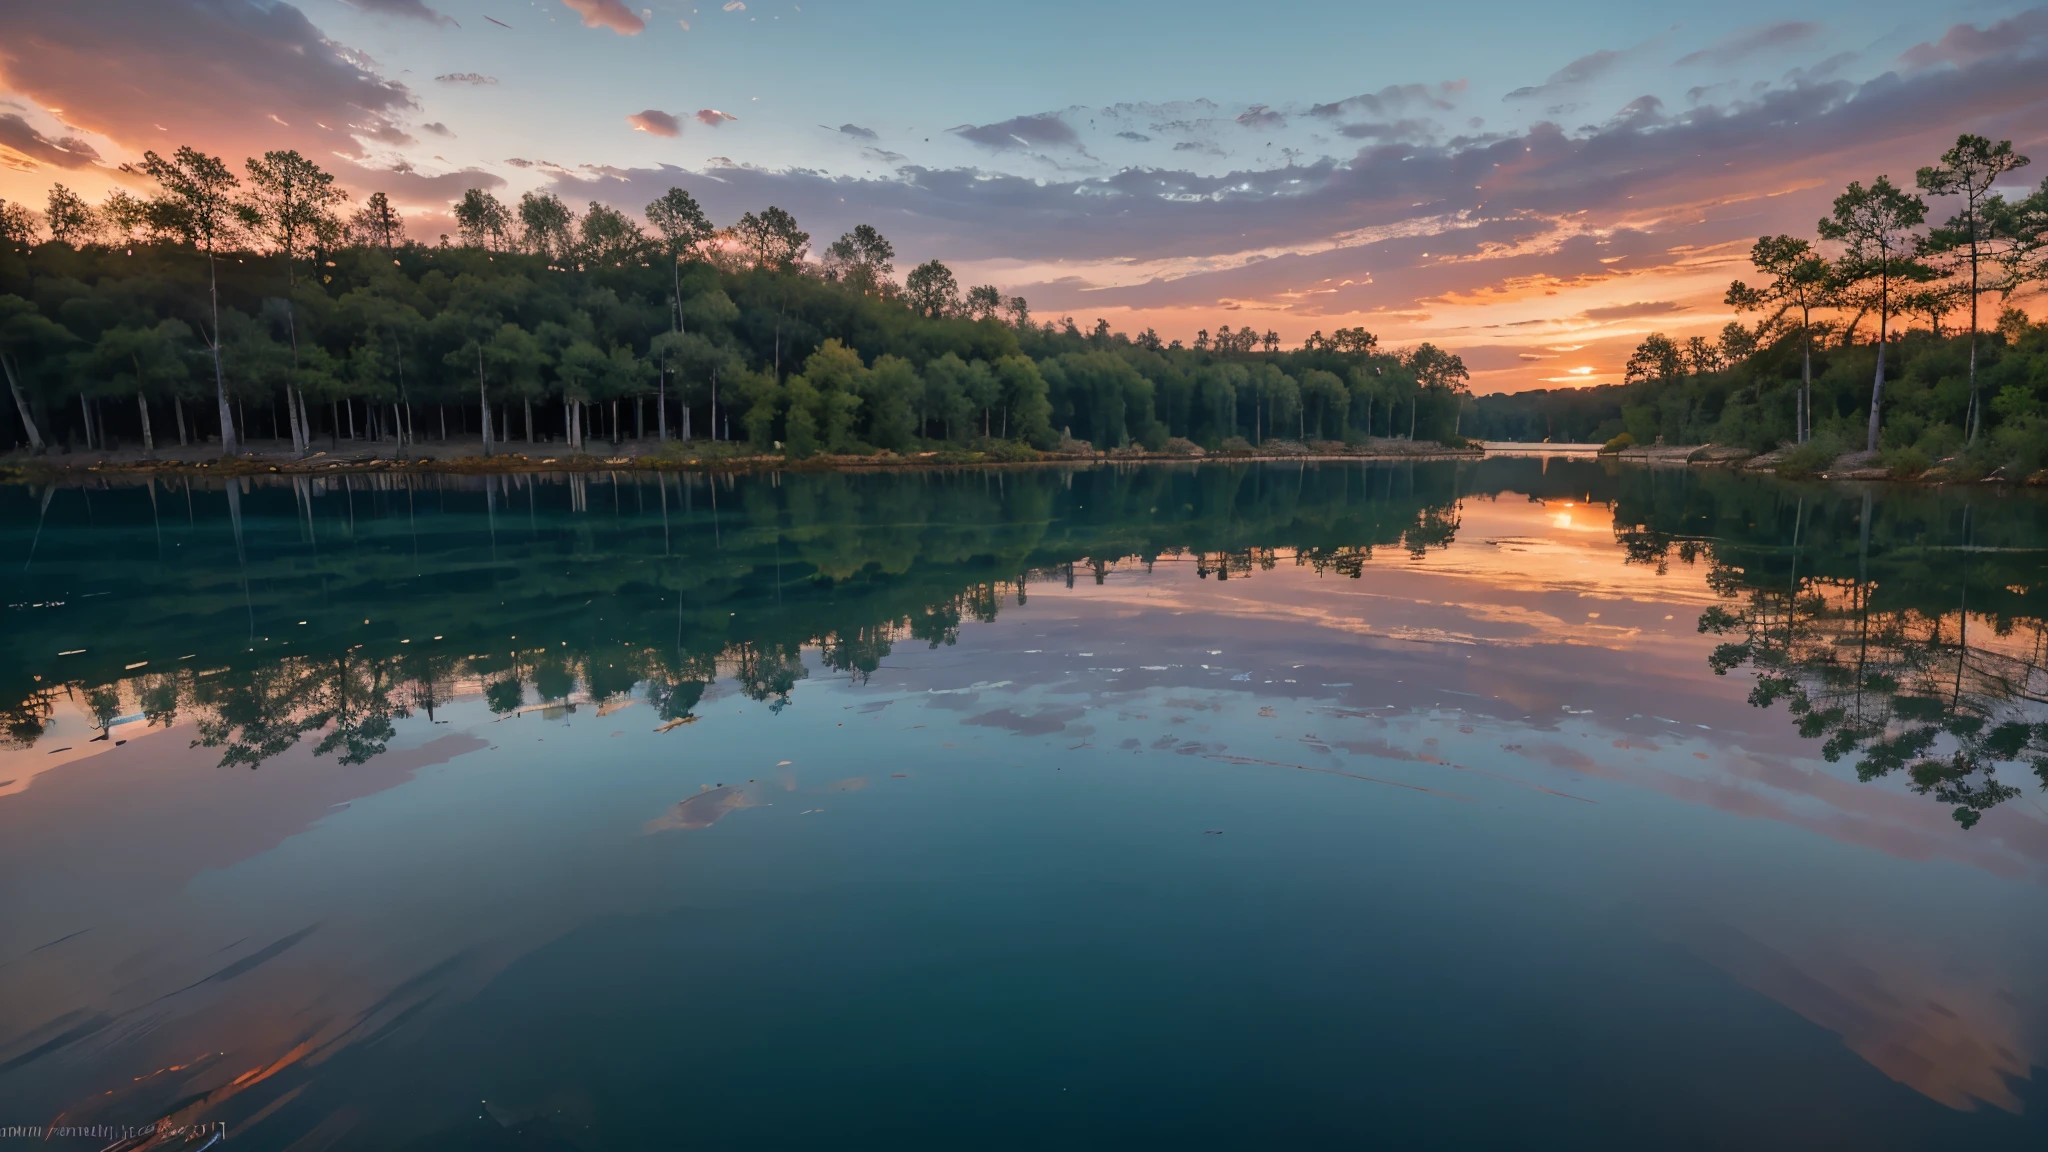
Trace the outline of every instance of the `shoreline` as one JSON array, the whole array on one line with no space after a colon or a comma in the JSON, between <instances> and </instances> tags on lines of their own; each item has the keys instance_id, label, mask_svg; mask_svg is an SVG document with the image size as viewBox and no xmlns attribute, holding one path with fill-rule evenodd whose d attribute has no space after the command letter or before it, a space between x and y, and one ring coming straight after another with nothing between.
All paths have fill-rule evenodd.
<instances>
[{"instance_id":1,"label":"shoreline","mask_svg":"<svg viewBox=\"0 0 2048 1152\"><path fill-rule=\"evenodd\" d=\"M1109 452L1057 452L1018 447L999 452L972 450L934 450L908 454L822 455L800 458L773 453L678 450L672 440L665 451L644 443L622 442L613 453L548 453L530 445L485 456L478 441L407 445L403 454L380 451L370 443L318 450L303 457L267 446L232 457L200 454L206 445L188 445L145 456L139 449L0 458L0 481L35 481L120 476L242 476L388 473L473 475L536 472L668 471L673 472L804 472L1061 465L1479 459L1486 455L1481 447L1450 448L1430 442L1384 440L1343 451L1296 445L1297 450L1191 454L1123 449Z\"/></svg>"}]
</instances>

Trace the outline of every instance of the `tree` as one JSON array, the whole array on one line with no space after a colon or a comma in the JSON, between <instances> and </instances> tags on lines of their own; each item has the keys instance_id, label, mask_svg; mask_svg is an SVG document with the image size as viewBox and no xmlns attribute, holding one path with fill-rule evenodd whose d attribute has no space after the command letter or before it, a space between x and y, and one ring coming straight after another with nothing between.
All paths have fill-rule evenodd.
<instances>
[{"instance_id":1,"label":"tree","mask_svg":"<svg viewBox=\"0 0 2048 1152\"><path fill-rule=\"evenodd\" d=\"M60 345L75 339L64 328L43 316L33 303L20 296L0 294L0 370L4 372L17 412L34 453L41 454L46 447L24 388L17 348Z\"/></svg>"},{"instance_id":2,"label":"tree","mask_svg":"<svg viewBox=\"0 0 2048 1152\"><path fill-rule=\"evenodd\" d=\"M510 232L511 215L504 205L487 191L472 188L465 191L452 210L464 246L502 249Z\"/></svg>"},{"instance_id":3,"label":"tree","mask_svg":"<svg viewBox=\"0 0 2048 1152\"><path fill-rule=\"evenodd\" d=\"M298 354L297 314L288 301L296 284L295 261L321 237L336 227L335 208L346 201L346 194L334 185L334 177L294 150L266 152L263 157L247 159L248 191L238 208L243 221L253 233L266 239L284 262L287 285L287 331L295 362ZM306 423L303 403L293 387L286 385L285 394L295 451L302 454L310 450L310 430Z\"/></svg>"},{"instance_id":4,"label":"tree","mask_svg":"<svg viewBox=\"0 0 2048 1152\"><path fill-rule=\"evenodd\" d=\"M700 251L714 239L716 231L699 204L689 192L680 188L671 188L658 199L646 206L645 215L649 223L661 236L664 249L677 264L698 258Z\"/></svg>"},{"instance_id":5,"label":"tree","mask_svg":"<svg viewBox=\"0 0 2048 1152\"><path fill-rule=\"evenodd\" d=\"M1806 240L1787 235L1760 237L1751 249L1752 266L1773 278L1768 285L1753 289L1738 280L1731 283L1725 301L1739 312L1776 308L1760 327L1774 327L1795 308L1799 314L1797 329L1801 340L1802 374L1795 415L1795 439L1802 443L1811 438L1811 411L1813 310L1834 304L1836 283L1831 269Z\"/></svg>"},{"instance_id":6,"label":"tree","mask_svg":"<svg viewBox=\"0 0 2048 1152\"><path fill-rule=\"evenodd\" d=\"M374 192L366 200L364 206L355 213L350 221L350 237L357 244L389 250L404 241L404 221L384 192Z\"/></svg>"},{"instance_id":7,"label":"tree","mask_svg":"<svg viewBox=\"0 0 2048 1152\"><path fill-rule=\"evenodd\" d=\"M1624 378L1627 383L1673 383L1683 376L1683 357L1677 343L1660 333L1651 333L1631 355L1625 365Z\"/></svg>"},{"instance_id":8,"label":"tree","mask_svg":"<svg viewBox=\"0 0 2048 1152\"><path fill-rule=\"evenodd\" d=\"M1688 338L1684 354L1687 366L1693 375L1700 376L1720 370L1726 363L1718 344L1702 335Z\"/></svg>"},{"instance_id":9,"label":"tree","mask_svg":"<svg viewBox=\"0 0 2048 1152\"><path fill-rule=\"evenodd\" d=\"M954 275L943 263L935 259L921 264L906 276L905 291L911 305L917 311L929 317L939 317L949 314L957 308L958 285Z\"/></svg>"},{"instance_id":10,"label":"tree","mask_svg":"<svg viewBox=\"0 0 2048 1152\"><path fill-rule=\"evenodd\" d=\"M16 248L27 248L34 244L39 231L35 213L24 204L0 199L0 245Z\"/></svg>"},{"instance_id":11,"label":"tree","mask_svg":"<svg viewBox=\"0 0 2048 1152\"><path fill-rule=\"evenodd\" d=\"M2044 179L2038 189L2020 201L2008 204L2000 197L1993 197L1989 205L1990 230L2005 241L1999 260L2000 274L1997 290L2006 298L2032 284L2048 282L2048 179Z\"/></svg>"},{"instance_id":12,"label":"tree","mask_svg":"<svg viewBox=\"0 0 2048 1152\"><path fill-rule=\"evenodd\" d=\"M149 226L149 207L145 202L121 189L117 189L110 193L97 212L102 229L118 243L132 242L137 231Z\"/></svg>"},{"instance_id":13,"label":"tree","mask_svg":"<svg viewBox=\"0 0 2048 1152\"><path fill-rule=\"evenodd\" d=\"M1950 257L1967 267L1970 320L1970 409L1966 418L1967 434L1973 442L1982 430L1982 409L1977 380L1977 341L1979 326L1980 271L1991 236L1984 209L1992 186L1999 177L2030 164L2029 157L2015 153L2010 140L1993 145L1987 137L1965 134L1941 158L1939 165L1920 168L1915 179L1919 188L1931 196L1960 196L1963 210L1922 238L1918 249L1923 256Z\"/></svg>"},{"instance_id":14,"label":"tree","mask_svg":"<svg viewBox=\"0 0 2048 1152\"><path fill-rule=\"evenodd\" d=\"M1887 177L1881 175L1867 188L1855 181L1835 201L1831 215L1818 223L1820 238L1842 244L1846 253L1838 265L1838 275L1845 294L1854 298L1856 303L1877 313L1879 324L1877 358L1868 423L1866 450L1874 453L1878 447L1890 317L1897 311L1893 282L1903 279L1911 280L1926 270L1909 256L1912 230L1923 224L1926 210L1924 201L1893 186Z\"/></svg>"},{"instance_id":15,"label":"tree","mask_svg":"<svg viewBox=\"0 0 2048 1152\"><path fill-rule=\"evenodd\" d=\"M183 145L167 160L153 151L146 152L141 170L157 182L161 191L151 205L152 226L175 228L184 241L203 251L207 257L212 328L208 341L212 350L223 454L238 455L239 443L229 402L221 353L220 315L216 252L221 245L235 240L238 222L233 198L238 182L224 161Z\"/></svg>"},{"instance_id":16,"label":"tree","mask_svg":"<svg viewBox=\"0 0 2048 1152\"><path fill-rule=\"evenodd\" d=\"M780 207L770 206L758 215L747 212L734 227L735 236L756 267L787 269L802 261L809 245L810 235L800 230L794 217Z\"/></svg>"},{"instance_id":17,"label":"tree","mask_svg":"<svg viewBox=\"0 0 2048 1152\"><path fill-rule=\"evenodd\" d=\"M992 285L982 285L969 289L966 295L964 309L966 315L978 320L992 319L1003 307L1003 298L999 289ZM1158 348L1156 333L1152 338L1152 347Z\"/></svg>"},{"instance_id":18,"label":"tree","mask_svg":"<svg viewBox=\"0 0 2048 1152\"><path fill-rule=\"evenodd\" d=\"M600 264L619 264L639 258L646 244L646 239L640 227L618 210L597 202L591 202L578 227L578 255L584 260Z\"/></svg>"},{"instance_id":19,"label":"tree","mask_svg":"<svg viewBox=\"0 0 2048 1152\"><path fill-rule=\"evenodd\" d=\"M517 214L521 229L520 246L524 250L556 262L568 260L575 242L574 228L575 215L560 199L551 193L528 193L522 195L517 208Z\"/></svg>"},{"instance_id":20,"label":"tree","mask_svg":"<svg viewBox=\"0 0 2048 1152\"><path fill-rule=\"evenodd\" d=\"M1423 343L1409 356L1407 365L1424 391L1434 391L1454 397L1468 392L1469 372L1458 355L1441 350L1428 343ZM1410 440L1414 437L1416 412L1411 408ZM1459 425L1454 422L1454 433Z\"/></svg>"},{"instance_id":21,"label":"tree","mask_svg":"<svg viewBox=\"0 0 2048 1152\"><path fill-rule=\"evenodd\" d=\"M53 239L79 248L95 240L100 230L98 215L84 199L61 184L56 184L50 189L45 212L45 221Z\"/></svg>"},{"instance_id":22,"label":"tree","mask_svg":"<svg viewBox=\"0 0 2048 1152\"><path fill-rule=\"evenodd\" d=\"M894 246L871 225L861 224L843 235L826 249L827 270L856 291L869 294L882 291L893 271Z\"/></svg>"}]
</instances>

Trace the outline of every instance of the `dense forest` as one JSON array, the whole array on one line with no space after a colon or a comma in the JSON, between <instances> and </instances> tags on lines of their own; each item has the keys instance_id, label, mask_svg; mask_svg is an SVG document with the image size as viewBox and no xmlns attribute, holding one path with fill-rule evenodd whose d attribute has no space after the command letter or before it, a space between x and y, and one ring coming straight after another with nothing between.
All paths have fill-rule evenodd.
<instances>
[{"instance_id":1,"label":"dense forest","mask_svg":"<svg viewBox=\"0 0 2048 1152\"><path fill-rule=\"evenodd\" d=\"M1719 339L1648 336L1629 359L1625 384L1479 398L1463 427L1467 435L1492 439L1736 445L1760 451L1790 445L1789 463L1816 467L1855 450L1873 452L1898 475L1914 475L1945 459L1958 474L2026 477L2048 466L2048 328L2010 305L2015 297L2048 283L2048 180L2024 199L2009 200L1991 190L1995 182L2029 163L2007 143L1965 135L1934 164L1916 172L1914 193L1881 176L1868 185L1854 183L1836 199L1812 237L1762 236L1750 256L1760 280L1730 284L1725 303L1755 321L1728 323ZM1953 206L1948 220L1929 228L1929 198ZM1986 323L1986 297L2000 304L1996 320Z\"/></svg>"},{"instance_id":2,"label":"dense forest","mask_svg":"<svg viewBox=\"0 0 2048 1152\"><path fill-rule=\"evenodd\" d=\"M645 208L643 223L598 202L579 215L553 195L527 193L514 205L472 189L453 208L460 234L422 241L381 193L352 206L328 173L295 152L270 152L236 172L221 159L184 148L139 166L158 188L147 200L119 191L98 206L57 185L43 211L0 202L0 358L14 402L0 422L0 443L77 450L217 439L227 453L262 435L305 453L355 438L402 444L467 436L491 445L551 443L570 453L602 440L696 441L700 451L868 454L969 446L1000 454L1011 447L1178 450L1248 448L1278 439L1354 443L1369 436L1455 438L1469 379L1461 360L1430 345L1388 352L1364 329L1343 329L1282 352L1277 334L1223 325L1185 345L1060 319L1035 323L1024 300L985 286L962 289L946 265L930 260L896 279L894 246L871 226L856 227L812 257L810 237L787 211L772 206L717 228L687 191L675 188Z\"/></svg>"}]
</instances>

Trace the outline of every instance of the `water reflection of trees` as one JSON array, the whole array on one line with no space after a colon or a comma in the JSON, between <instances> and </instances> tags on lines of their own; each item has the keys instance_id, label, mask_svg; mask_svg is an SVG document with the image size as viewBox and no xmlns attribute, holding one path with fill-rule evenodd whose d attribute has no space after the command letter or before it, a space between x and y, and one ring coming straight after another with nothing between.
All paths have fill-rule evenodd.
<instances>
[{"instance_id":1,"label":"water reflection of trees","mask_svg":"<svg viewBox=\"0 0 2048 1152\"><path fill-rule=\"evenodd\" d=\"M1912 790L1949 806L1956 821L1970 828L1990 809L2021 795L2012 773L2032 773L2048 789L2048 637L2043 600L2048 594L2048 542L2042 539L2044 506L2035 500L1984 493L1923 490L1873 492L1820 487L1800 488L1724 475L1642 496L1617 508L1617 537L1633 562L1662 565L1671 557L1709 560L1708 585L1727 602L1702 613L1699 629L1725 638L1708 659L1717 675L1747 667L1757 679L1749 700L1758 707L1785 706L1796 727L1831 762L1851 758L1862 781L1899 775Z\"/></svg>"},{"instance_id":2,"label":"water reflection of trees","mask_svg":"<svg viewBox=\"0 0 2048 1152\"><path fill-rule=\"evenodd\" d=\"M41 531L39 555L7 594L18 605L50 600L55 587L98 595L87 618L30 612L7 647L22 658L0 672L6 740L21 747L41 739L63 694L72 693L102 732L138 711L150 727L192 722L195 746L217 750L223 766L255 767L308 740L314 754L356 765L384 752L405 717L432 718L453 699L477 695L496 714L648 702L664 725L686 724L717 681L779 712L814 668L864 681L899 644L952 645L967 621L988 622L1043 582L1100 581L1120 566L1176 561L1225 579L1286 562L1358 579L1377 548L1419 556L1454 539L1464 467L1354 466L1150 468L865 475L537 477L445 478L357 477L213 488L64 490L55 503L90 501L91 517L45 524L46 494L0 488L0 535ZM88 648L70 664L43 654Z\"/></svg>"}]
</instances>

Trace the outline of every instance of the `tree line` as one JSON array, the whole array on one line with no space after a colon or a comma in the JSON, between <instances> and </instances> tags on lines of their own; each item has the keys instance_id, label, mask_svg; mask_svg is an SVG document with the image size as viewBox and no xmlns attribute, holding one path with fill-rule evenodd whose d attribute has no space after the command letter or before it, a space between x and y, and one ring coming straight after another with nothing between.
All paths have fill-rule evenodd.
<instances>
[{"instance_id":1,"label":"tree line","mask_svg":"<svg viewBox=\"0 0 2048 1152\"><path fill-rule=\"evenodd\" d=\"M2048 181L2015 200L1993 190L1999 181L2030 163L2007 142L1965 134L1906 188L1884 176L1848 185L1810 236L1775 235L1758 238L1749 256L1759 278L1732 282L1724 302L1753 322L1730 321L1718 339L1650 334L1628 359L1622 386L1482 399L1474 427L1505 439L1542 439L1563 424L1575 439L1729 443L1764 450L1785 444L1801 459L1822 463L1855 449L1875 453L1896 472L1908 476L1946 458L1965 472L2023 477L2048 465L2048 330L2011 305L2015 297L2048 283ZM1948 219L1929 227L1930 199L1950 206ZM2000 306L1994 320L1985 306L1994 295Z\"/></svg>"},{"instance_id":2,"label":"tree line","mask_svg":"<svg viewBox=\"0 0 2048 1152\"><path fill-rule=\"evenodd\" d=\"M1430 345L1392 352L1362 328L1340 329L1284 351L1275 333L1222 324L1189 345L1060 318L1036 322L1024 300L986 285L963 288L945 264L932 259L897 277L894 246L871 225L859 225L813 254L811 237L788 211L772 206L717 227L687 190L672 188L636 218L599 202L578 213L552 193L527 192L514 204L471 188L451 207L457 233L419 239L384 192L355 204L318 165L295 151L269 151L241 168L186 146L133 166L156 190L146 198L118 190L96 205L58 184L41 211L0 201L0 360L13 401L5 435L34 452L215 440L226 454L264 433L302 455L352 439L390 445L477 436L487 452L514 442L579 453L595 442L680 441L692 450L811 454L975 448L1228 449L1284 440L1353 443L1369 437L1456 438L1470 378L1460 358Z\"/></svg>"}]
</instances>

